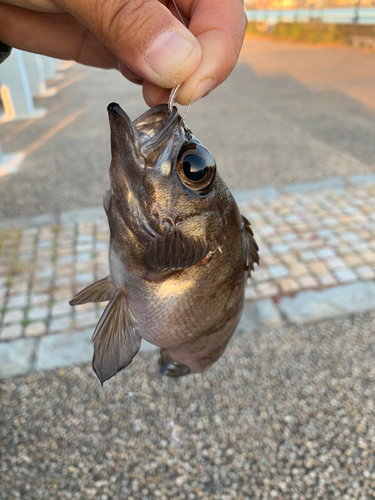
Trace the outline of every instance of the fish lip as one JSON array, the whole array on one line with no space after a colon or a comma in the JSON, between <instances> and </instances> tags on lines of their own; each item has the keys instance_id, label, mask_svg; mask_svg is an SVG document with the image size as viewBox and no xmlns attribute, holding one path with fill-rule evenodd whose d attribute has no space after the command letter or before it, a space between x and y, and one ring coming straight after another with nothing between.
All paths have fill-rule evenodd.
<instances>
[{"instance_id":1,"label":"fish lip","mask_svg":"<svg viewBox=\"0 0 375 500\"><path fill-rule=\"evenodd\" d=\"M111 131L111 135L117 135L117 127L121 131L121 135L125 132L129 137L130 140L135 146L138 142L137 131L132 121L129 117L124 111L118 103L112 101L107 107L107 111L109 115L109 119Z\"/></svg>"},{"instance_id":2,"label":"fish lip","mask_svg":"<svg viewBox=\"0 0 375 500\"><path fill-rule=\"evenodd\" d=\"M112 102L107 107L109 117L111 132L111 136L117 140L120 140L124 147L124 140L127 135L128 148L131 142L134 149L143 156L146 157L151 154L169 139L176 128L183 126L183 121L175 107L170 111L167 104L162 104L149 109L133 122L117 102Z\"/></svg>"}]
</instances>

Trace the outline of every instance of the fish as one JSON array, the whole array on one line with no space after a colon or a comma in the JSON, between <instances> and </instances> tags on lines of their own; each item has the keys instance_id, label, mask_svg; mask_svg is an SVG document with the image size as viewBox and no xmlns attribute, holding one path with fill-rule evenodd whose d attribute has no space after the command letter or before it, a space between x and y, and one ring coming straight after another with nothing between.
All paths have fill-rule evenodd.
<instances>
[{"instance_id":1,"label":"fish","mask_svg":"<svg viewBox=\"0 0 375 500\"><path fill-rule=\"evenodd\" d=\"M102 384L130 364L140 348L142 338L160 348L159 367L162 374L173 377L203 372L220 358L237 326L243 310L245 285L255 263L259 264L258 248L249 221L240 213L233 196L218 173L215 161L208 149L195 138L176 108L162 104L148 110L133 122L117 103L111 103L108 107L111 141L110 188L103 197L110 230L109 253L109 275L82 290L70 301L71 305L108 301L93 334L93 369Z\"/></svg>"}]
</instances>

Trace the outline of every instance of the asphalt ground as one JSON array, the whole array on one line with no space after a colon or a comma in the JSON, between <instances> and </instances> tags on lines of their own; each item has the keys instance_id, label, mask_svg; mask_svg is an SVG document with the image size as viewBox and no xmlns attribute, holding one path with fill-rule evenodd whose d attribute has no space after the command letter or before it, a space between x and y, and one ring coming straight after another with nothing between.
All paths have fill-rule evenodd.
<instances>
[{"instance_id":1,"label":"asphalt ground","mask_svg":"<svg viewBox=\"0 0 375 500\"><path fill-rule=\"evenodd\" d=\"M37 373L1 381L0 448L0 499L5 500L96 499L105 500L187 499L234 500L266 499L295 500L313 499L368 500L375 496L375 416L374 412L375 380L375 312L301 327L293 326L264 330L252 336L244 335L236 338L222 358L205 373L174 380L157 374L157 353L139 354L127 369L101 387L89 365Z\"/></svg>"},{"instance_id":2,"label":"asphalt ground","mask_svg":"<svg viewBox=\"0 0 375 500\"><path fill-rule=\"evenodd\" d=\"M193 132L214 154L221 175L231 189L251 188L326 178L332 175L346 176L351 174L375 172L375 53L348 48L322 47L271 41L246 40L238 66L225 83L207 97L191 107L187 121ZM0 140L4 152L26 151L26 157L19 171L0 178L0 219L59 212L71 208L101 206L103 193L108 186L108 171L110 160L109 130L106 106L113 101L119 102L126 112L134 119L146 110L139 87L129 83L116 72L92 69L76 65L65 71L65 78L49 84L61 88L54 96L36 100L36 104L50 111L45 117L34 122L13 122L0 125Z\"/></svg>"}]
</instances>

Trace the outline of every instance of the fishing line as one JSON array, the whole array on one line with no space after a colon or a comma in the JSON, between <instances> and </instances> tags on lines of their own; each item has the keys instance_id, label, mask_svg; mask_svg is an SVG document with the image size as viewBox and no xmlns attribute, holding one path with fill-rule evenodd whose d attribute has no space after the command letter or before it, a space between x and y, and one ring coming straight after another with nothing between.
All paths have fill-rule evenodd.
<instances>
[{"instance_id":1,"label":"fishing line","mask_svg":"<svg viewBox=\"0 0 375 500\"><path fill-rule=\"evenodd\" d=\"M168 102L168 110L171 114L173 110L173 106L178 92L181 86L181 84L180 84L172 88ZM183 25L187 28L187 26L178 8L175 0L171 0L178 14ZM189 112L190 106L188 106L184 115L182 118L184 120Z\"/></svg>"}]
</instances>

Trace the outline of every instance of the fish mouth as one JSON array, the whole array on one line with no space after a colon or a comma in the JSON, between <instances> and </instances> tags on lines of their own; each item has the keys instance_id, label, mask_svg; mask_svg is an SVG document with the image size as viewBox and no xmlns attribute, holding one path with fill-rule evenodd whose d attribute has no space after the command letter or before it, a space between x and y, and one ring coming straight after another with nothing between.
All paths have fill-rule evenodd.
<instances>
[{"instance_id":1,"label":"fish mouth","mask_svg":"<svg viewBox=\"0 0 375 500\"><path fill-rule=\"evenodd\" d=\"M132 146L137 152L146 157L162 146L173 134L174 130L183 126L183 122L181 116L179 115L176 107L169 111L168 105L162 104L148 110L135 120L131 120L118 103L114 102L108 105L107 109L109 116L111 134L112 154L115 146L121 144L122 148Z\"/></svg>"},{"instance_id":2,"label":"fish mouth","mask_svg":"<svg viewBox=\"0 0 375 500\"><path fill-rule=\"evenodd\" d=\"M151 179L152 175L156 178L170 172L173 160L177 155L185 136L184 123L175 107L170 111L167 105L163 104L150 109L133 121L129 117L117 103L111 103L107 108L110 122L112 159L110 170L111 185L116 197L121 216L125 223L132 233L137 235L140 241L149 241L164 232L163 222L158 214L152 213L150 208L156 196L155 187Z\"/></svg>"}]
</instances>

